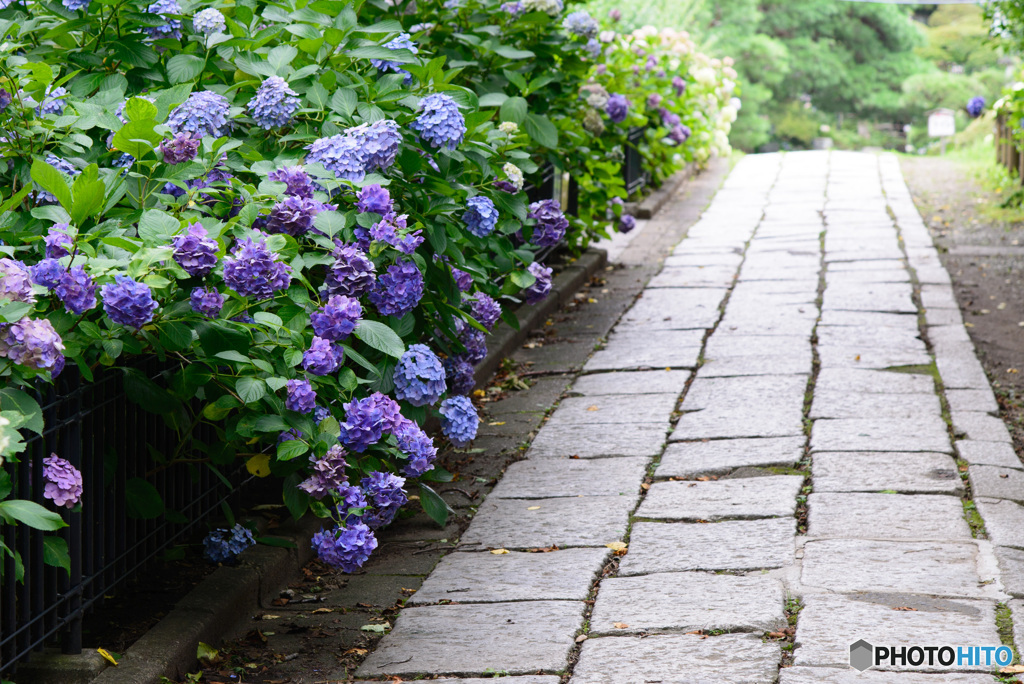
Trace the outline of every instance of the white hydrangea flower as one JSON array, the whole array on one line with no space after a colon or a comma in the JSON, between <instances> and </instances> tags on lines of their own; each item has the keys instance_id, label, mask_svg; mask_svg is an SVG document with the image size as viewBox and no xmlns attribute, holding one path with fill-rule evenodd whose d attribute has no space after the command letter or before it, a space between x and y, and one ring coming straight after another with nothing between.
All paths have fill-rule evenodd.
<instances>
[{"instance_id":1,"label":"white hydrangea flower","mask_svg":"<svg viewBox=\"0 0 1024 684\"><path fill-rule=\"evenodd\" d=\"M537 11L546 13L551 16L557 16L562 12L564 5L563 0L523 0L523 5L527 12Z\"/></svg>"},{"instance_id":2,"label":"white hydrangea flower","mask_svg":"<svg viewBox=\"0 0 1024 684\"><path fill-rule=\"evenodd\" d=\"M501 133L511 136L517 133L519 129L519 127L517 123L510 121L500 123L498 128Z\"/></svg>"},{"instance_id":3,"label":"white hydrangea flower","mask_svg":"<svg viewBox=\"0 0 1024 684\"><path fill-rule=\"evenodd\" d=\"M524 183L524 175L520 168L511 163L504 163L503 170L509 180L516 188L517 192L522 190Z\"/></svg>"},{"instance_id":4,"label":"white hydrangea flower","mask_svg":"<svg viewBox=\"0 0 1024 684\"><path fill-rule=\"evenodd\" d=\"M10 421L4 417L0 416L0 465L2 465L4 461L3 454L10 448L11 438L10 434L6 428L10 425Z\"/></svg>"}]
</instances>

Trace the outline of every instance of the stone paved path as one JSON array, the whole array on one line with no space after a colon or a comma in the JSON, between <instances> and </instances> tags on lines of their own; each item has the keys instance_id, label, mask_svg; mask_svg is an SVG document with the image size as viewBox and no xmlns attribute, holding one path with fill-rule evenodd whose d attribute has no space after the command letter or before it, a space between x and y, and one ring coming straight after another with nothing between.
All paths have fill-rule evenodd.
<instances>
[{"instance_id":1,"label":"stone paved path","mask_svg":"<svg viewBox=\"0 0 1024 684\"><path fill-rule=\"evenodd\" d=\"M450 684L503 672L511 684L631 684L688 682L809 684L818 682L973 683L995 682L992 668L966 666L955 672L856 672L848 668L849 645L860 638L876 644L996 645L1013 637L1024 648L1024 476L950 291L950 283L892 157L843 152L748 156L739 163L702 217L610 334L532 444L526 460L512 466L479 511L455 552L443 559L357 674L364 677L448 675ZM794 640L772 638L798 617ZM613 556L614 541L627 543L625 555Z\"/></svg>"}]
</instances>

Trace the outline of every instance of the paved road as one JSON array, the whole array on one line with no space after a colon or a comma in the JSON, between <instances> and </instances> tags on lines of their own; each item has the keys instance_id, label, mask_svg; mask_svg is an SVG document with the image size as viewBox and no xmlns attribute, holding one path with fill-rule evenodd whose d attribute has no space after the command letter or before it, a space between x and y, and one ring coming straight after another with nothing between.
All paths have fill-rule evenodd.
<instances>
[{"instance_id":1,"label":"paved road","mask_svg":"<svg viewBox=\"0 0 1024 684\"><path fill-rule=\"evenodd\" d=\"M949 281L892 157L843 152L748 156L736 166L711 205L613 330L538 434L524 460L511 466L462 537L460 550L442 559L358 673L363 677L445 675L477 678L507 672L509 684L556 684L567 671L570 684L893 682L897 684L994 682L992 666L966 665L950 669L890 665L862 675L848 668L850 645L861 638L876 645L998 645L1012 638L1024 645L1024 474L960 316ZM930 675L877 670L932 669Z\"/></svg>"}]
</instances>

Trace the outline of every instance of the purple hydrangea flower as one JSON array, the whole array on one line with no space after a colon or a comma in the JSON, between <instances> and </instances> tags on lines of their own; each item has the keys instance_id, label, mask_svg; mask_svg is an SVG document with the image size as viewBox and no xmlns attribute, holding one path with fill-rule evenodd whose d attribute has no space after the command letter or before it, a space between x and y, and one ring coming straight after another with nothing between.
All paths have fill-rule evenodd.
<instances>
[{"instance_id":1,"label":"purple hydrangea flower","mask_svg":"<svg viewBox=\"0 0 1024 684\"><path fill-rule=\"evenodd\" d=\"M286 431L281 432L278 437L277 442L279 444L283 442L290 441L301 440L303 436L303 433L296 429L291 429Z\"/></svg>"},{"instance_id":2,"label":"purple hydrangea flower","mask_svg":"<svg viewBox=\"0 0 1024 684\"><path fill-rule=\"evenodd\" d=\"M14 323L6 325L0 343L0 354L8 358L16 364L41 370L49 370L55 374L63 367L63 356L64 346L60 337L47 319L32 320L26 317Z\"/></svg>"},{"instance_id":3,"label":"purple hydrangea flower","mask_svg":"<svg viewBox=\"0 0 1024 684\"><path fill-rule=\"evenodd\" d=\"M443 434L449 439L454 446L462 448L469 445L476 436L479 420L477 413L470 399L466 396L454 396L446 399L442 402L439 411L442 416L441 426Z\"/></svg>"},{"instance_id":4,"label":"purple hydrangea flower","mask_svg":"<svg viewBox=\"0 0 1024 684\"><path fill-rule=\"evenodd\" d=\"M456 319L455 323L455 327L459 340L466 349L465 358L472 363L478 363L486 357L487 350L486 343L486 333L466 324L461 319Z\"/></svg>"},{"instance_id":5,"label":"purple hydrangea flower","mask_svg":"<svg viewBox=\"0 0 1024 684\"><path fill-rule=\"evenodd\" d=\"M499 8L502 12L510 14L513 18L517 17L525 12L525 8L522 2L515 0L517 1L503 3Z\"/></svg>"},{"instance_id":6,"label":"purple hydrangea flower","mask_svg":"<svg viewBox=\"0 0 1024 684\"><path fill-rule=\"evenodd\" d=\"M648 96L646 103L647 107L654 109L659 107L663 99L661 95L657 93L653 93Z\"/></svg>"},{"instance_id":7,"label":"purple hydrangea flower","mask_svg":"<svg viewBox=\"0 0 1024 684\"><path fill-rule=\"evenodd\" d=\"M357 210L362 213L370 212L379 214L383 216L392 213L393 203L388 190L376 184L363 187L358 193Z\"/></svg>"},{"instance_id":8,"label":"purple hydrangea flower","mask_svg":"<svg viewBox=\"0 0 1024 684\"><path fill-rule=\"evenodd\" d=\"M205 90L192 93L185 102L178 106L170 113L167 123L174 134L188 133L197 138L208 136L218 138L226 135L231 131L232 123L228 118L230 111L230 104L227 98L214 92ZM169 3L178 4L173 0L164 0Z\"/></svg>"},{"instance_id":9,"label":"purple hydrangea flower","mask_svg":"<svg viewBox=\"0 0 1024 684\"><path fill-rule=\"evenodd\" d=\"M246 297L251 296L257 299L266 299L272 297L274 292L285 289L289 286L291 278L291 268L286 264L276 261L277 254L270 251L266 244L265 238L261 236L254 240L248 238L238 241L231 257L224 259L224 282L239 295Z\"/></svg>"},{"instance_id":10,"label":"purple hydrangea flower","mask_svg":"<svg viewBox=\"0 0 1024 684\"><path fill-rule=\"evenodd\" d=\"M362 453L371 445L379 441L385 432L392 432L406 421L401 415L399 405L389 397L377 392L363 399L356 399L343 405L345 412L345 421L340 424L340 441L353 452Z\"/></svg>"},{"instance_id":11,"label":"purple hydrangea flower","mask_svg":"<svg viewBox=\"0 0 1024 684\"><path fill-rule=\"evenodd\" d=\"M465 120L453 98L441 93L434 93L422 99L419 106L419 117L408 125L413 130L419 131L421 139L434 148L456 149L463 140L466 130Z\"/></svg>"},{"instance_id":12,"label":"purple hydrangea flower","mask_svg":"<svg viewBox=\"0 0 1024 684\"><path fill-rule=\"evenodd\" d=\"M74 247L74 242L69 233L70 227L68 223L57 223L50 227L47 234L44 238L46 258L51 258L58 259L65 256L69 256Z\"/></svg>"},{"instance_id":13,"label":"purple hydrangea flower","mask_svg":"<svg viewBox=\"0 0 1024 684\"><path fill-rule=\"evenodd\" d=\"M284 79L278 76L270 76L260 85L255 96L249 101L248 106L251 115L258 125L267 130L288 125L295 113L300 108L300 101L295 93Z\"/></svg>"},{"instance_id":14,"label":"purple hydrangea flower","mask_svg":"<svg viewBox=\"0 0 1024 684\"><path fill-rule=\"evenodd\" d=\"M329 408L318 405L314 407L313 415L314 413L314 421L318 424L325 420L332 415Z\"/></svg>"},{"instance_id":15,"label":"purple hydrangea flower","mask_svg":"<svg viewBox=\"0 0 1024 684\"><path fill-rule=\"evenodd\" d=\"M322 308L312 314L310 318L313 329L317 336L330 341L339 341L348 337L355 329L357 324L362 317L363 309L358 299L340 295L332 295Z\"/></svg>"},{"instance_id":16,"label":"purple hydrangea flower","mask_svg":"<svg viewBox=\"0 0 1024 684\"><path fill-rule=\"evenodd\" d=\"M190 294L190 303L193 310L211 319L218 318L225 302L224 296L215 289L203 287L195 287Z\"/></svg>"},{"instance_id":17,"label":"purple hydrangea flower","mask_svg":"<svg viewBox=\"0 0 1024 684\"><path fill-rule=\"evenodd\" d=\"M401 356L394 370L393 378L396 389L395 396L400 400L406 401L414 406L423 406L435 404L446 390L444 369L439 359L426 344L413 344Z\"/></svg>"},{"instance_id":18,"label":"purple hydrangea flower","mask_svg":"<svg viewBox=\"0 0 1024 684\"><path fill-rule=\"evenodd\" d=\"M629 101L624 95L618 94L611 94L605 107L606 113L611 121L615 123L621 123L628 116L629 106Z\"/></svg>"},{"instance_id":19,"label":"purple hydrangea flower","mask_svg":"<svg viewBox=\"0 0 1024 684\"><path fill-rule=\"evenodd\" d=\"M459 354L446 359L443 363L445 369L446 383L450 391L455 394L468 395L475 388L475 370L473 364L463 355Z\"/></svg>"},{"instance_id":20,"label":"purple hydrangea flower","mask_svg":"<svg viewBox=\"0 0 1024 684\"><path fill-rule=\"evenodd\" d=\"M42 116L49 114L53 114L57 116L62 115L66 105L63 98L66 96L67 92L64 87L57 87L47 86L42 103L37 107L36 111L37 115Z\"/></svg>"},{"instance_id":21,"label":"purple hydrangea flower","mask_svg":"<svg viewBox=\"0 0 1024 684\"><path fill-rule=\"evenodd\" d=\"M678 75L672 78L671 84L676 93L677 97L682 96L686 89L687 85L686 81L682 77Z\"/></svg>"},{"instance_id":22,"label":"purple hydrangea flower","mask_svg":"<svg viewBox=\"0 0 1024 684\"><path fill-rule=\"evenodd\" d=\"M79 315L97 306L96 294L97 286L85 271L84 267L76 266L62 274L54 290L59 299L63 302L67 311L75 315Z\"/></svg>"},{"instance_id":23,"label":"purple hydrangea flower","mask_svg":"<svg viewBox=\"0 0 1024 684\"><path fill-rule=\"evenodd\" d=\"M568 31L578 37L585 39L591 39L595 37L599 30L598 22L587 12L583 10L578 10L567 15L563 21L562 26Z\"/></svg>"},{"instance_id":24,"label":"purple hydrangea flower","mask_svg":"<svg viewBox=\"0 0 1024 684\"><path fill-rule=\"evenodd\" d=\"M347 465L345 457L347 453L341 445L332 445L322 458L310 457L311 476L297 486L314 498L320 500L330 492L335 491L339 492L349 483L345 472Z\"/></svg>"},{"instance_id":25,"label":"purple hydrangea flower","mask_svg":"<svg viewBox=\"0 0 1024 684\"><path fill-rule=\"evenodd\" d=\"M668 137L678 144L683 144L688 140L691 134L691 130L688 126L681 124L677 124L671 130Z\"/></svg>"},{"instance_id":26,"label":"purple hydrangea flower","mask_svg":"<svg viewBox=\"0 0 1024 684\"><path fill-rule=\"evenodd\" d=\"M307 199L312 199L314 192L313 184L311 179L301 166L293 166L279 169L272 172L268 175L269 180L286 184L285 194L291 196Z\"/></svg>"},{"instance_id":27,"label":"purple hydrangea flower","mask_svg":"<svg viewBox=\"0 0 1024 684\"><path fill-rule=\"evenodd\" d=\"M966 108L969 115L973 118L980 116L983 111L986 104L985 98L981 96L974 96L968 102Z\"/></svg>"},{"instance_id":28,"label":"purple hydrangea flower","mask_svg":"<svg viewBox=\"0 0 1024 684\"><path fill-rule=\"evenodd\" d=\"M601 53L602 49L602 45L597 39L592 37L593 38L588 39L583 48L592 59L597 59Z\"/></svg>"},{"instance_id":29,"label":"purple hydrangea flower","mask_svg":"<svg viewBox=\"0 0 1024 684\"><path fill-rule=\"evenodd\" d=\"M88 7L90 0L61 0L64 7L71 11L76 11L80 9L84 9Z\"/></svg>"},{"instance_id":30,"label":"purple hydrangea flower","mask_svg":"<svg viewBox=\"0 0 1024 684\"><path fill-rule=\"evenodd\" d=\"M208 36L218 32L222 32L226 30L226 22L223 14L218 10L214 8L206 8L196 13L193 18L193 26L196 32Z\"/></svg>"},{"instance_id":31,"label":"purple hydrangea flower","mask_svg":"<svg viewBox=\"0 0 1024 684\"><path fill-rule=\"evenodd\" d=\"M4 257L0 259L0 299L7 299L14 302L34 303L35 299L32 288L31 272L23 262Z\"/></svg>"},{"instance_id":32,"label":"purple hydrangea flower","mask_svg":"<svg viewBox=\"0 0 1024 684\"><path fill-rule=\"evenodd\" d=\"M377 542L371 529L361 522L351 522L346 528L338 527L332 530L326 531L321 530L312 537L312 547L316 550L319 559L330 566L338 568L347 573L355 572L363 565L377 546Z\"/></svg>"},{"instance_id":33,"label":"purple hydrangea flower","mask_svg":"<svg viewBox=\"0 0 1024 684\"><path fill-rule=\"evenodd\" d=\"M116 275L114 283L108 283L101 288L104 310L109 318L116 323L129 327L140 329L152 320L155 312L159 305L153 298L151 290L148 285L136 281L124 275Z\"/></svg>"},{"instance_id":34,"label":"purple hydrangea flower","mask_svg":"<svg viewBox=\"0 0 1024 684\"><path fill-rule=\"evenodd\" d=\"M542 264L538 262L533 262L527 269L536 279L534 283L524 290L525 301L529 304L535 304L547 297L550 292L552 285L552 269L546 267Z\"/></svg>"},{"instance_id":35,"label":"purple hydrangea flower","mask_svg":"<svg viewBox=\"0 0 1024 684\"><path fill-rule=\"evenodd\" d=\"M65 270L58 259L50 258L46 258L41 261L30 268L31 279L33 283L43 286L51 290L56 286Z\"/></svg>"},{"instance_id":36,"label":"purple hydrangea flower","mask_svg":"<svg viewBox=\"0 0 1024 684\"><path fill-rule=\"evenodd\" d=\"M70 179L77 177L82 172L68 161L49 153L45 159L45 162L66 176ZM56 197L48 191L40 190L37 195L38 202L56 204L58 201Z\"/></svg>"},{"instance_id":37,"label":"purple hydrangea flower","mask_svg":"<svg viewBox=\"0 0 1024 684\"><path fill-rule=\"evenodd\" d=\"M467 208L462 217L469 231L478 237L485 237L495 230L498 218L498 212L492 200L486 196L478 195L467 200Z\"/></svg>"},{"instance_id":38,"label":"purple hydrangea flower","mask_svg":"<svg viewBox=\"0 0 1024 684\"><path fill-rule=\"evenodd\" d=\"M434 468L433 464L436 458L437 449L432 440L416 423L409 421L396 432L397 446L409 458L403 469L403 473L408 477L417 477Z\"/></svg>"},{"instance_id":39,"label":"purple hydrangea flower","mask_svg":"<svg viewBox=\"0 0 1024 684\"><path fill-rule=\"evenodd\" d=\"M13 101L13 97L10 92L5 89L0 88L0 113L6 110Z\"/></svg>"},{"instance_id":40,"label":"purple hydrangea flower","mask_svg":"<svg viewBox=\"0 0 1024 684\"><path fill-rule=\"evenodd\" d=\"M303 354L302 365L303 369L315 375L323 376L334 372L343 362L343 350L340 345L332 344L330 340L319 337L314 337L308 350Z\"/></svg>"},{"instance_id":41,"label":"purple hydrangea flower","mask_svg":"<svg viewBox=\"0 0 1024 684\"><path fill-rule=\"evenodd\" d=\"M490 331L493 329L501 314L501 306L491 297L484 293L477 293L472 300L471 309L472 316L480 323Z\"/></svg>"},{"instance_id":42,"label":"purple hydrangea flower","mask_svg":"<svg viewBox=\"0 0 1024 684\"><path fill-rule=\"evenodd\" d=\"M368 505L365 496L361 488L351 485L347 481L337 489L338 495L337 499L340 499L340 503L336 505L336 510L343 521L347 524L354 522L361 522L357 514L348 514L351 509L365 509Z\"/></svg>"},{"instance_id":43,"label":"purple hydrangea flower","mask_svg":"<svg viewBox=\"0 0 1024 684\"><path fill-rule=\"evenodd\" d=\"M414 263L410 261L400 261L389 267L386 272L379 277L374 288L369 294L369 298L381 315L401 317L413 310L422 298L424 290L424 283L422 274Z\"/></svg>"},{"instance_id":44,"label":"purple hydrangea flower","mask_svg":"<svg viewBox=\"0 0 1024 684\"><path fill-rule=\"evenodd\" d=\"M680 119L679 115L665 108L658 110L662 120L662 124L666 127L671 128L680 124L681 119Z\"/></svg>"},{"instance_id":45,"label":"purple hydrangea flower","mask_svg":"<svg viewBox=\"0 0 1024 684\"><path fill-rule=\"evenodd\" d=\"M376 530L392 522L399 509L408 501L407 495L402 488L405 483L405 479L390 473L380 472L373 472L361 481L363 493L372 508L362 516L362 520L372 529Z\"/></svg>"},{"instance_id":46,"label":"purple hydrangea flower","mask_svg":"<svg viewBox=\"0 0 1024 684\"><path fill-rule=\"evenodd\" d=\"M556 200L542 200L529 205L528 218L535 219L535 224L530 242L539 247L553 246L562 240L569 225L568 221L561 210L560 203Z\"/></svg>"},{"instance_id":47,"label":"purple hydrangea flower","mask_svg":"<svg viewBox=\"0 0 1024 684\"><path fill-rule=\"evenodd\" d=\"M191 276L203 277L212 271L217 263L217 257L218 243L210 237L208 232L199 222L189 224L185 233L175 236L172 240L174 261Z\"/></svg>"},{"instance_id":48,"label":"purple hydrangea flower","mask_svg":"<svg viewBox=\"0 0 1024 684\"><path fill-rule=\"evenodd\" d=\"M200 142L200 138L195 138L188 132L176 134L171 140L162 140L160 144L160 148L165 163L175 165L191 161L196 157Z\"/></svg>"},{"instance_id":49,"label":"purple hydrangea flower","mask_svg":"<svg viewBox=\"0 0 1024 684\"><path fill-rule=\"evenodd\" d=\"M451 269L452 276L455 281L458 288L461 292L467 292L472 288L473 282L472 275L453 266Z\"/></svg>"},{"instance_id":50,"label":"purple hydrangea flower","mask_svg":"<svg viewBox=\"0 0 1024 684\"><path fill-rule=\"evenodd\" d=\"M298 237L314 229L314 221L317 214L329 206L315 200L292 196L286 196L283 200L275 204L265 222L266 232L271 233L282 233Z\"/></svg>"},{"instance_id":51,"label":"purple hydrangea flower","mask_svg":"<svg viewBox=\"0 0 1024 684\"><path fill-rule=\"evenodd\" d=\"M387 170L394 163L401 140L397 123L390 120L380 120L370 124L363 124L331 137L318 139L308 146L307 163L320 163L327 169L333 172L337 178L357 182L362 180L368 172Z\"/></svg>"},{"instance_id":52,"label":"purple hydrangea flower","mask_svg":"<svg viewBox=\"0 0 1024 684\"><path fill-rule=\"evenodd\" d=\"M358 141L354 138L341 134L316 140L307 147L309 153L306 158L307 163L320 163L328 170L333 172L337 178L357 182L362 180L366 173L361 154L361 150Z\"/></svg>"},{"instance_id":53,"label":"purple hydrangea flower","mask_svg":"<svg viewBox=\"0 0 1024 684\"><path fill-rule=\"evenodd\" d=\"M636 218L629 214L623 214L620 218L618 226L618 231L621 233L627 233L633 230L636 225Z\"/></svg>"},{"instance_id":54,"label":"purple hydrangea flower","mask_svg":"<svg viewBox=\"0 0 1024 684\"><path fill-rule=\"evenodd\" d=\"M285 406L287 409L301 413L311 413L315 407L316 397L316 393L309 381L304 379L289 379L286 384L287 396Z\"/></svg>"},{"instance_id":55,"label":"purple hydrangea flower","mask_svg":"<svg viewBox=\"0 0 1024 684\"><path fill-rule=\"evenodd\" d=\"M146 27L142 29L154 39L172 38L181 39L181 20L169 17L166 15L182 15L182 9L176 0L157 0L147 7L147 13L159 15L164 23L154 27Z\"/></svg>"},{"instance_id":56,"label":"purple hydrangea flower","mask_svg":"<svg viewBox=\"0 0 1024 684\"><path fill-rule=\"evenodd\" d=\"M43 458L44 497L53 501L56 506L71 509L80 502L83 491L83 480L81 472L68 461L52 453L49 457Z\"/></svg>"},{"instance_id":57,"label":"purple hydrangea flower","mask_svg":"<svg viewBox=\"0 0 1024 684\"><path fill-rule=\"evenodd\" d=\"M375 266L361 250L355 245L340 243L333 253L335 260L334 264L328 269L324 283L324 291L328 296L341 295L357 298L373 288L375 281Z\"/></svg>"},{"instance_id":58,"label":"purple hydrangea flower","mask_svg":"<svg viewBox=\"0 0 1024 684\"><path fill-rule=\"evenodd\" d=\"M407 86L412 80L412 75L403 69L400 63L388 60L375 59L371 59L371 64L383 73L392 72L404 74L404 82ZM392 51L402 49L406 49L410 51L414 54L418 54L418 49L411 39L410 34L402 32L399 36L386 43L382 46Z\"/></svg>"},{"instance_id":59,"label":"purple hydrangea flower","mask_svg":"<svg viewBox=\"0 0 1024 684\"><path fill-rule=\"evenodd\" d=\"M211 531L203 540L204 550L203 554L206 559L214 563L225 563L232 562L242 552L256 543L251 530L237 523L231 530L220 528Z\"/></svg>"}]
</instances>

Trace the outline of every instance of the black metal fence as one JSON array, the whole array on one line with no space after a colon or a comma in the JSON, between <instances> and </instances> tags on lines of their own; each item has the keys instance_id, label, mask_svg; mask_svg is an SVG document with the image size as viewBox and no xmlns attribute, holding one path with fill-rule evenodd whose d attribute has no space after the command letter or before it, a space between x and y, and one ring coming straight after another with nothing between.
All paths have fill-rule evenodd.
<instances>
[{"instance_id":1,"label":"black metal fence","mask_svg":"<svg viewBox=\"0 0 1024 684\"><path fill-rule=\"evenodd\" d=\"M0 525L3 543L20 554L25 569L23 581L17 581L15 559L4 557L0 587L0 673L9 673L17 663L45 645L58 643L64 653L79 653L82 647L82 617L110 592L170 546L186 538L240 486L244 470L225 477L200 462L161 466L152 455L175 450L182 440L161 415L148 412L128 400L123 389L122 370L106 369L91 382L84 381L70 363L55 383L37 396L44 413L45 429L42 436L32 434L20 463L4 464L14 486L10 497L29 499L53 509L53 503L43 498L43 458L54 452L82 471L84 491L78 513L60 509L68 526L57 533L67 542L70 558L70 573L44 564L44 533L25 526ZM128 484L140 479L153 485L164 501L165 512L145 520L126 498ZM152 358L135 367L156 381L168 368ZM213 429L201 424L189 438L212 443Z\"/></svg>"},{"instance_id":2,"label":"black metal fence","mask_svg":"<svg viewBox=\"0 0 1024 684\"><path fill-rule=\"evenodd\" d=\"M644 170L642 157L639 150L639 145L645 138L646 128L638 127L628 131L624 154L623 170L625 187L627 195L631 197L645 186L649 181L649 174Z\"/></svg>"}]
</instances>

